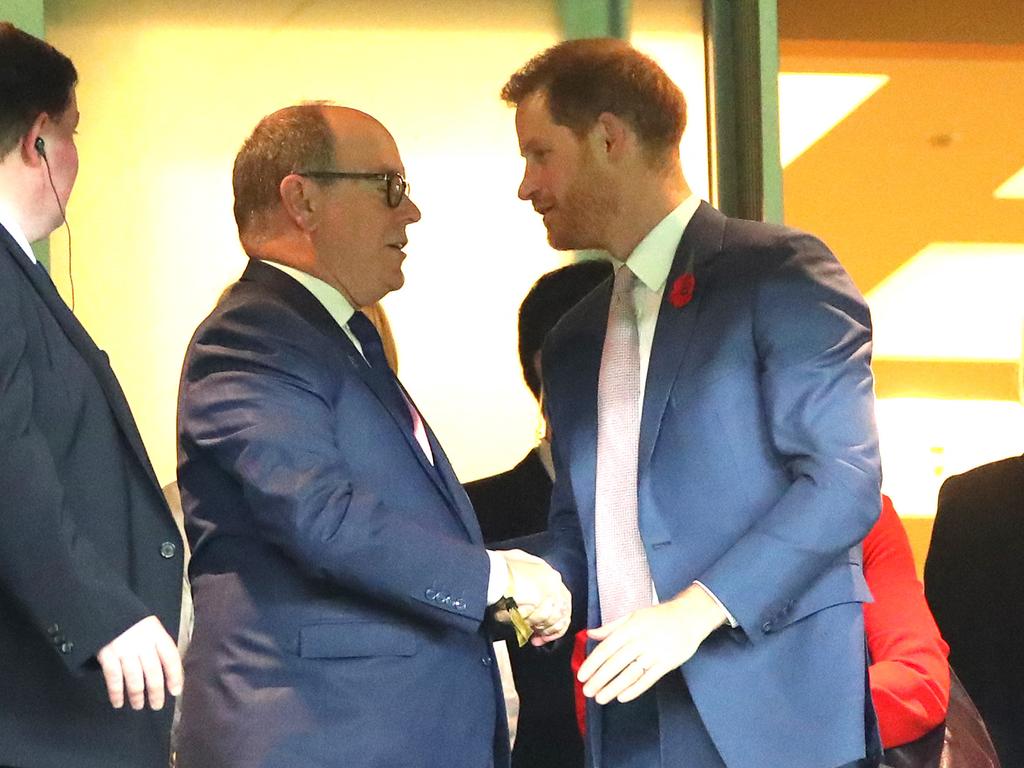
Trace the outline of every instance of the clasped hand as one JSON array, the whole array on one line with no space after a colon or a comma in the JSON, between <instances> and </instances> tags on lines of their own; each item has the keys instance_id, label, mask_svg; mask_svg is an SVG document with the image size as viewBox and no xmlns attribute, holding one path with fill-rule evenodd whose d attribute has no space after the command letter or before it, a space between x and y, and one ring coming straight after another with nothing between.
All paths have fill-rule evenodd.
<instances>
[{"instance_id":1,"label":"clasped hand","mask_svg":"<svg viewBox=\"0 0 1024 768\"><path fill-rule=\"evenodd\" d=\"M569 626L571 617L571 596L564 584L559 573L543 560L520 550L507 550L500 553L504 558L509 572L508 594L517 602L520 613L534 633L530 640L531 644L539 646L557 639L564 635Z\"/></svg>"},{"instance_id":2,"label":"clasped hand","mask_svg":"<svg viewBox=\"0 0 1024 768\"><path fill-rule=\"evenodd\" d=\"M700 587L692 585L670 601L635 611L601 627L589 630L588 637L600 641L580 667L577 677L583 685L583 693L603 705L615 699L624 703L639 697L670 671L677 669L690 659L710 633L726 622L726 616L720 606Z\"/></svg>"}]
</instances>

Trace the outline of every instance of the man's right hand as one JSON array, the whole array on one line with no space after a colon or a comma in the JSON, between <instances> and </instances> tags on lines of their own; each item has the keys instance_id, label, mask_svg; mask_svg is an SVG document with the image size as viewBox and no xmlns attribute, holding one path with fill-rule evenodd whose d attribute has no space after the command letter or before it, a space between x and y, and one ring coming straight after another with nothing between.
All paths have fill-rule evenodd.
<instances>
[{"instance_id":1,"label":"man's right hand","mask_svg":"<svg viewBox=\"0 0 1024 768\"><path fill-rule=\"evenodd\" d=\"M148 616L128 629L97 652L97 659L102 669L110 702L114 708L122 708L127 690L129 704L133 710L142 710L147 700L151 709L160 710L165 703L165 686L172 696L180 695L183 681L183 669L176 644L156 616Z\"/></svg>"},{"instance_id":2,"label":"man's right hand","mask_svg":"<svg viewBox=\"0 0 1024 768\"><path fill-rule=\"evenodd\" d=\"M534 631L531 643L538 646L553 641L564 635L569 626L571 615L571 595L562 581L560 574L543 560L520 550L510 550L499 553L504 557L509 573L509 594L516 602L522 616Z\"/></svg>"}]
</instances>

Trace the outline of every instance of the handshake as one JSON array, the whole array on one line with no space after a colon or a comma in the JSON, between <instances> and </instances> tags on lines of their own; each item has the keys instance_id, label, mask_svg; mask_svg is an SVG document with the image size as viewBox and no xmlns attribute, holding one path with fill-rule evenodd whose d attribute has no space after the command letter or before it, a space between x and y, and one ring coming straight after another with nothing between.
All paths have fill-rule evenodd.
<instances>
[{"instance_id":1,"label":"handshake","mask_svg":"<svg viewBox=\"0 0 1024 768\"><path fill-rule=\"evenodd\" d=\"M537 647L562 637L569 627L571 616L571 594L565 586L559 573L543 560L518 549L494 552L504 560L509 575L505 595L512 598L515 604L495 604L498 609L496 618L501 623L512 623L521 645L528 641Z\"/></svg>"}]
</instances>

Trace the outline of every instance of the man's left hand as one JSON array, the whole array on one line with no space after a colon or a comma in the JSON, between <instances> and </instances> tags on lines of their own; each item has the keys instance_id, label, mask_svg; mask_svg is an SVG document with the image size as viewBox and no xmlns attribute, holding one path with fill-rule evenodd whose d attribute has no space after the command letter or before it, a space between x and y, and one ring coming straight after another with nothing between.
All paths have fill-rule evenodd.
<instances>
[{"instance_id":1,"label":"man's left hand","mask_svg":"<svg viewBox=\"0 0 1024 768\"><path fill-rule=\"evenodd\" d=\"M678 668L692 657L702 642L716 629L727 622L726 614L716 601L699 586L692 585L671 600L651 607L638 610L611 623L589 631L589 638L601 641L580 667L578 678L584 684L583 693L603 705L614 699L624 703L639 697L667 673Z\"/></svg>"}]
</instances>

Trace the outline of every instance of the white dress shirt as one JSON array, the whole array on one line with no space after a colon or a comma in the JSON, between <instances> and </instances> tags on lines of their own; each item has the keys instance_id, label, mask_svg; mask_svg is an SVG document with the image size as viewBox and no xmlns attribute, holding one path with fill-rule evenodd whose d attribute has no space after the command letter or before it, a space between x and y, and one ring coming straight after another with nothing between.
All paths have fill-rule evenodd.
<instances>
[{"instance_id":1,"label":"white dress shirt","mask_svg":"<svg viewBox=\"0 0 1024 768\"><path fill-rule=\"evenodd\" d=\"M14 214L1 200L0 203L0 223L20 246L32 263L36 263L36 259L25 234Z\"/></svg>"}]
</instances>

